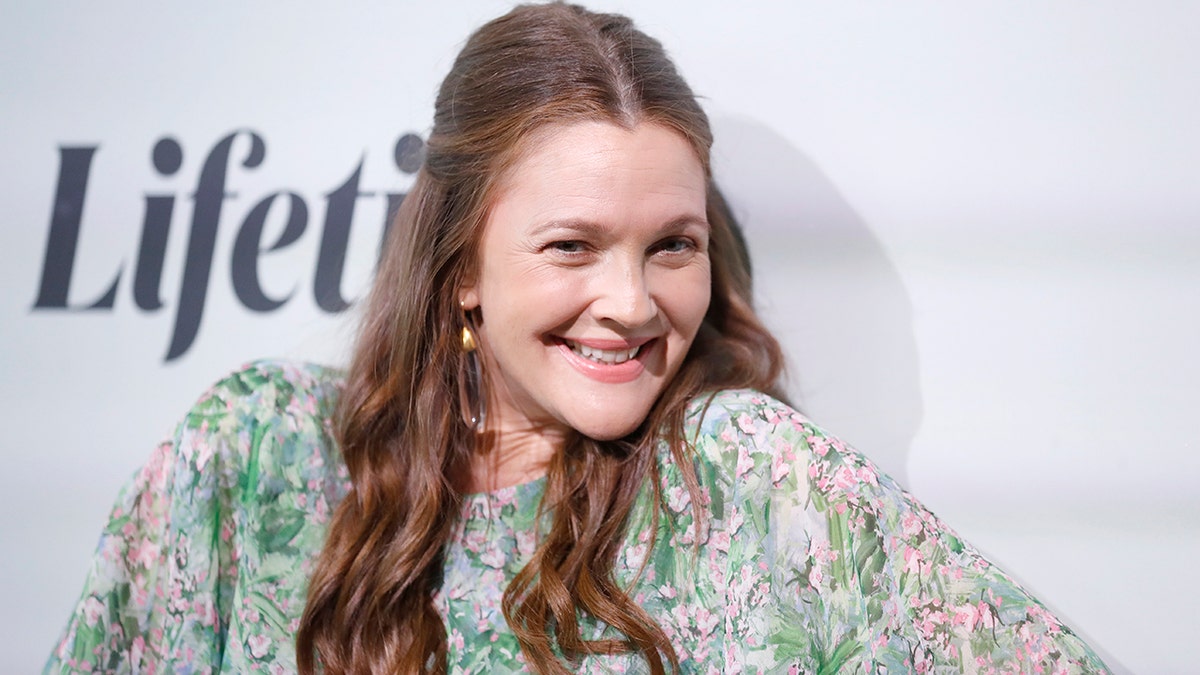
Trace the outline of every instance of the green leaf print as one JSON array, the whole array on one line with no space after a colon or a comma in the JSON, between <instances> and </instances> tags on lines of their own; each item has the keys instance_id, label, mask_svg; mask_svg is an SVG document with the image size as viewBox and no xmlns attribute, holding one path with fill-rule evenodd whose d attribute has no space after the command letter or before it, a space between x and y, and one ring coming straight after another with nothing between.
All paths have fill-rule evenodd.
<instances>
[{"instance_id":1,"label":"green leaf print","mask_svg":"<svg viewBox=\"0 0 1200 675\"><path fill-rule=\"evenodd\" d=\"M859 578L859 588L863 594L869 596L877 587L876 575L882 572L886 562L886 558L882 547L883 543L878 534L875 518L868 513L865 518L864 534L858 543L855 553L855 565Z\"/></svg>"},{"instance_id":2,"label":"green leaf print","mask_svg":"<svg viewBox=\"0 0 1200 675\"><path fill-rule=\"evenodd\" d=\"M241 482L242 503L249 506L255 504L259 471L259 458L261 446L268 431L267 425L255 425L252 437L246 471Z\"/></svg>"},{"instance_id":3,"label":"green leaf print","mask_svg":"<svg viewBox=\"0 0 1200 675\"><path fill-rule=\"evenodd\" d=\"M261 553L265 554L285 551L298 533L305 527L305 520L303 512L292 510L281 510L271 509L264 514L263 521L263 526L257 535Z\"/></svg>"},{"instance_id":4,"label":"green leaf print","mask_svg":"<svg viewBox=\"0 0 1200 675\"><path fill-rule=\"evenodd\" d=\"M858 654L863 648L854 634L843 639L828 657L823 655L819 658L817 671L818 675L832 675L840 673L849 660Z\"/></svg>"}]
</instances>

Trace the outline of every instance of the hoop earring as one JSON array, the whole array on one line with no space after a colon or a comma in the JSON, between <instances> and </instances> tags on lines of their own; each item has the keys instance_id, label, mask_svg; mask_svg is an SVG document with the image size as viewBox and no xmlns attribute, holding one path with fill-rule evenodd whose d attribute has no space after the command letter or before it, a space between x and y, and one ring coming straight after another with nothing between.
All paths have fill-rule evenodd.
<instances>
[{"instance_id":1,"label":"hoop earring","mask_svg":"<svg viewBox=\"0 0 1200 675\"><path fill-rule=\"evenodd\" d=\"M464 353L462 361L464 372L460 373L459 386L460 410L464 423L478 433L483 431L486 419L486 399L482 390L482 374L477 340L470 327L471 319L469 312L464 312L464 325L461 332L461 349Z\"/></svg>"}]
</instances>

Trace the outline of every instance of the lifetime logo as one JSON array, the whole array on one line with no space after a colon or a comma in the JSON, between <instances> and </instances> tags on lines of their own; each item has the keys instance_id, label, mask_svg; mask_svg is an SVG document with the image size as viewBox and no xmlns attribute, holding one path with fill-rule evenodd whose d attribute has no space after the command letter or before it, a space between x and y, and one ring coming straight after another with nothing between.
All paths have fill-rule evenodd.
<instances>
[{"instance_id":1,"label":"lifetime logo","mask_svg":"<svg viewBox=\"0 0 1200 675\"><path fill-rule=\"evenodd\" d=\"M185 355L197 336L205 306L223 202L234 195L225 189L234 141L240 136L248 139L251 147L239 164L248 170L262 165L267 149L262 136L251 130L237 130L225 136L213 146L203 164L193 198L193 211L175 320L165 362ZM108 289L94 302L81 306L67 305L91 167L98 145L59 147L60 165L39 289L33 310L112 310L124 270L119 267ZM283 306L292 296L269 298L259 281L258 258L295 243L308 228L308 204L296 192L278 191L261 198L246 214L236 235L231 262L232 285L241 305L254 312L268 312ZM340 288L356 202L375 193L359 191L362 159L343 183L324 195L326 208L313 286L315 301L324 312L339 313L350 307ZM156 311L162 309L161 278L176 196L147 193L140 243L133 278L133 300L141 310ZM396 168L404 174L415 174L423 161L424 141L414 133L405 133L396 142L394 154ZM175 174L182 166L183 148L170 136L157 140L151 153L154 170L165 177ZM272 243L262 242L268 214L277 200L288 203L289 211L284 229ZM388 220L405 198L405 193L386 192Z\"/></svg>"}]
</instances>

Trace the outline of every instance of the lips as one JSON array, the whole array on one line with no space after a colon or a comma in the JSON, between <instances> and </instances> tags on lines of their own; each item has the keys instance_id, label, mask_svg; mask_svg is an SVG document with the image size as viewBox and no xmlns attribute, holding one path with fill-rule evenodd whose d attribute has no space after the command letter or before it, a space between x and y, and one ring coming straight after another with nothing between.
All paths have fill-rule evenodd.
<instances>
[{"instance_id":1,"label":"lips","mask_svg":"<svg viewBox=\"0 0 1200 675\"><path fill-rule=\"evenodd\" d=\"M579 371L590 378L605 383L623 383L636 379L645 369L644 361L653 339L647 338L633 341L615 340L592 340L582 341L562 339L559 346L567 361Z\"/></svg>"},{"instance_id":2,"label":"lips","mask_svg":"<svg viewBox=\"0 0 1200 675\"><path fill-rule=\"evenodd\" d=\"M640 344L631 348L611 350L598 348L580 343L567 340L566 343L574 353L597 362L609 365L620 364L636 357L641 348Z\"/></svg>"}]
</instances>

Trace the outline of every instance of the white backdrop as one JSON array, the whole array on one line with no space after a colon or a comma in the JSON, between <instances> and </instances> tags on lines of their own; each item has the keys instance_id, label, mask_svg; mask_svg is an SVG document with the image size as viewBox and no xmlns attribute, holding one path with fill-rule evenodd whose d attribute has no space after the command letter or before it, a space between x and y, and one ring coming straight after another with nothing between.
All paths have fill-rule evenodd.
<instances>
[{"instance_id":1,"label":"white backdrop","mask_svg":"<svg viewBox=\"0 0 1200 675\"><path fill-rule=\"evenodd\" d=\"M714 118L716 170L750 239L762 312L789 349L793 397L811 417L863 448L964 535L1021 579L1122 669L1148 673L1186 672L1194 667L1182 644L1194 644L1200 591L1188 576L1200 554L1200 455L1195 424L1200 392L1200 8L1181 2L758 3L738 10L715 2L629 2L594 3L630 14L667 46ZM350 225L341 295L353 300L369 279L389 198L411 181L394 151L403 134L427 134L435 87L470 29L507 8L507 3L267 3L161 7L140 3L5 3L0 30L0 194L7 222L0 228L0 349L4 468L0 475L0 583L3 587L1 671L38 669L80 589L88 557L116 491L205 386L249 358L282 356L340 363L347 353L352 314L327 314L313 300L321 241ZM285 303L273 312L250 311L230 279L238 236L260 202L278 192L264 224L263 245L296 236L257 261L262 295ZM196 282L181 303L190 233L215 226L211 273L196 337L180 357L164 362L181 306L196 307ZM223 199L194 198L207 157L231 133ZM47 247L62 253L76 240L68 288L60 261L43 284ZM304 202L306 228L286 232L289 193ZM352 218L329 195L350 182L359 170ZM78 204L78 236L50 246L51 224L70 232L72 203ZM79 180L54 197L65 163L77 180L87 166L86 196L79 202ZM165 237L161 255L138 256L145 231ZM108 308L87 309L114 287Z\"/></svg>"}]
</instances>

